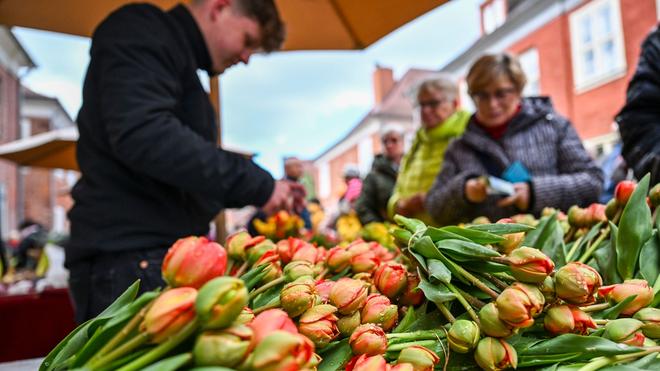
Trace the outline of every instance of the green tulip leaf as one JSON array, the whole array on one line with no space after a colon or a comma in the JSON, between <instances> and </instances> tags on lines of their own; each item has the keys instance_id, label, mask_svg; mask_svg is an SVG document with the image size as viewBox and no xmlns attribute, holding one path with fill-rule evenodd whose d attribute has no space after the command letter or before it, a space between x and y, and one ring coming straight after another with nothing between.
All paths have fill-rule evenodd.
<instances>
[{"instance_id":1,"label":"green tulip leaf","mask_svg":"<svg viewBox=\"0 0 660 371\"><path fill-rule=\"evenodd\" d=\"M608 319L610 320L618 318L619 314L623 311L630 302L632 302L637 295L631 295L625 299L615 305L614 306L599 312L592 314L592 317L596 319Z\"/></svg>"},{"instance_id":2,"label":"green tulip leaf","mask_svg":"<svg viewBox=\"0 0 660 371\"><path fill-rule=\"evenodd\" d=\"M427 259L438 259L440 255L440 252L435 244L434 244L432 239L428 236L423 236L416 241L412 247L413 251L421 255Z\"/></svg>"},{"instance_id":3,"label":"green tulip leaf","mask_svg":"<svg viewBox=\"0 0 660 371\"><path fill-rule=\"evenodd\" d=\"M100 314L96 318L91 319L80 325L62 340L45 358L39 368L40 371L59 369L61 364L65 362L71 362L71 357L84 347L87 342L99 328L109 321L116 313L134 300L137 294L139 287L139 280L134 283Z\"/></svg>"},{"instance_id":4,"label":"green tulip leaf","mask_svg":"<svg viewBox=\"0 0 660 371\"><path fill-rule=\"evenodd\" d=\"M441 229L464 237L478 244L491 244L503 241L505 238L499 235L495 234L485 231L463 228L456 226L449 226L441 228Z\"/></svg>"},{"instance_id":5,"label":"green tulip leaf","mask_svg":"<svg viewBox=\"0 0 660 371\"><path fill-rule=\"evenodd\" d=\"M608 244L594 252L594 257L598 264L599 268L598 270L601 274L605 285L617 284L622 282L617 269L617 260L616 243L618 235L618 227L611 222L609 222L610 230L610 239Z\"/></svg>"},{"instance_id":6,"label":"green tulip leaf","mask_svg":"<svg viewBox=\"0 0 660 371\"><path fill-rule=\"evenodd\" d=\"M428 270L426 259L421 255L411 250L409 250L410 254L416 259L422 269L427 272Z\"/></svg>"},{"instance_id":7,"label":"green tulip leaf","mask_svg":"<svg viewBox=\"0 0 660 371\"><path fill-rule=\"evenodd\" d=\"M494 250L476 243L459 240L449 239L436 242L436 246L443 252L445 252L455 258L455 259L478 260L491 257L499 257L500 253Z\"/></svg>"},{"instance_id":8,"label":"green tulip leaf","mask_svg":"<svg viewBox=\"0 0 660 371\"><path fill-rule=\"evenodd\" d=\"M444 284L440 283L432 284L427 281L424 277L420 277L420 282L418 288L422 290L426 298L436 304L440 304L452 301L456 298L455 294L450 291Z\"/></svg>"},{"instance_id":9,"label":"green tulip leaf","mask_svg":"<svg viewBox=\"0 0 660 371\"><path fill-rule=\"evenodd\" d=\"M551 229L553 226L552 221L556 221L556 217L557 213L556 212L551 215L546 216L541 218L538 224L535 229L527 233L523 242L523 246L533 247L539 249L543 243L542 241L548 238L551 233Z\"/></svg>"},{"instance_id":10,"label":"green tulip leaf","mask_svg":"<svg viewBox=\"0 0 660 371\"><path fill-rule=\"evenodd\" d=\"M434 259L427 260L429 276L432 278L434 278L443 283L447 284L451 282L451 272L440 260Z\"/></svg>"},{"instance_id":11,"label":"green tulip leaf","mask_svg":"<svg viewBox=\"0 0 660 371\"><path fill-rule=\"evenodd\" d=\"M417 319L416 313L412 305L408 307L406 313L399 323L392 331L392 333L399 333L406 332L407 330Z\"/></svg>"},{"instance_id":12,"label":"green tulip leaf","mask_svg":"<svg viewBox=\"0 0 660 371\"><path fill-rule=\"evenodd\" d=\"M510 273L511 271L508 265L492 262L483 260L481 261L475 261L470 263L466 269L474 272L485 273L498 273L503 272Z\"/></svg>"},{"instance_id":13,"label":"green tulip leaf","mask_svg":"<svg viewBox=\"0 0 660 371\"><path fill-rule=\"evenodd\" d=\"M441 328L446 321L443 317L438 310L432 310L427 313L423 308L424 305L416 311L417 320L412 323L407 330L407 332L437 329Z\"/></svg>"},{"instance_id":14,"label":"green tulip leaf","mask_svg":"<svg viewBox=\"0 0 660 371\"><path fill-rule=\"evenodd\" d=\"M640 253L639 261L640 273L643 279L644 279L650 283L655 281L660 273L660 243L657 237L658 232L653 230L653 235L643 246Z\"/></svg>"},{"instance_id":15,"label":"green tulip leaf","mask_svg":"<svg viewBox=\"0 0 660 371\"><path fill-rule=\"evenodd\" d=\"M274 286L262 293L256 296L252 302L250 306L253 310L261 307L267 305L271 304L279 300L281 290L285 283Z\"/></svg>"},{"instance_id":16,"label":"green tulip leaf","mask_svg":"<svg viewBox=\"0 0 660 371\"><path fill-rule=\"evenodd\" d=\"M317 371L334 371L343 370L345 365L350 359L353 356L352 351L347 338L321 349L318 353L322 357L322 361L318 366Z\"/></svg>"},{"instance_id":17,"label":"green tulip leaf","mask_svg":"<svg viewBox=\"0 0 660 371\"><path fill-rule=\"evenodd\" d=\"M192 361L193 358L192 353L185 353L169 357L156 362L149 366L144 368L143 371L175 371L186 364Z\"/></svg>"},{"instance_id":18,"label":"green tulip leaf","mask_svg":"<svg viewBox=\"0 0 660 371\"><path fill-rule=\"evenodd\" d=\"M461 235L452 232L443 228L428 227L423 236L428 236L435 242L448 239L454 239L466 241L471 241L470 239Z\"/></svg>"},{"instance_id":19,"label":"green tulip leaf","mask_svg":"<svg viewBox=\"0 0 660 371\"><path fill-rule=\"evenodd\" d=\"M649 181L650 175L647 174L638 184L625 207L621 216L617 240L617 270L623 280L630 279L635 276L635 270L642 247L651 235L652 227L651 213L646 201L649 185Z\"/></svg>"},{"instance_id":20,"label":"green tulip leaf","mask_svg":"<svg viewBox=\"0 0 660 371\"><path fill-rule=\"evenodd\" d=\"M580 239L577 247L575 247L575 251L571 257L570 261L577 261L578 259L583 253L585 249L589 243L601 230L602 222L600 222L595 225L585 234L583 238Z\"/></svg>"},{"instance_id":21,"label":"green tulip leaf","mask_svg":"<svg viewBox=\"0 0 660 371\"><path fill-rule=\"evenodd\" d=\"M428 227L421 221L417 219L413 218L407 218L398 214L394 216L394 221L399 225L403 227L409 231L414 234L419 233Z\"/></svg>"},{"instance_id":22,"label":"green tulip leaf","mask_svg":"<svg viewBox=\"0 0 660 371\"><path fill-rule=\"evenodd\" d=\"M492 224L470 225L467 229L486 232L498 235L502 235L514 233L524 232L528 232L533 230L536 228L528 225L513 223L509 224L501 223L494 223Z\"/></svg>"},{"instance_id":23,"label":"green tulip leaf","mask_svg":"<svg viewBox=\"0 0 660 371\"><path fill-rule=\"evenodd\" d=\"M524 356L518 355L518 367L532 367L551 364L572 360L580 356L581 353L574 352L572 353L566 353L554 354L542 355Z\"/></svg>"},{"instance_id":24,"label":"green tulip leaf","mask_svg":"<svg viewBox=\"0 0 660 371\"><path fill-rule=\"evenodd\" d=\"M656 369L656 370L660 369L660 360L657 353L652 353L645 356L635 361L628 364L628 366L639 368L645 370L651 370Z\"/></svg>"}]
</instances>

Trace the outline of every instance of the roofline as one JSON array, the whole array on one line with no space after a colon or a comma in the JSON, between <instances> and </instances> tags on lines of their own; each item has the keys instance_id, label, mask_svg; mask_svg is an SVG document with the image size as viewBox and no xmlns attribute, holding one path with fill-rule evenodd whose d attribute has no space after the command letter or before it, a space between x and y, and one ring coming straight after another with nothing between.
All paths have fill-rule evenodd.
<instances>
[{"instance_id":1,"label":"roofline","mask_svg":"<svg viewBox=\"0 0 660 371\"><path fill-rule=\"evenodd\" d=\"M27 64L28 65L24 66L30 69L35 68L38 66L36 64L20 42L13 33L12 31L13 27L10 29L8 29L10 37L15 42L18 47L18 48L21 53L26 58Z\"/></svg>"},{"instance_id":2,"label":"roofline","mask_svg":"<svg viewBox=\"0 0 660 371\"><path fill-rule=\"evenodd\" d=\"M25 95L24 93L22 97L24 101L43 101L55 103L58 109L62 111L65 115L71 122L75 123L75 122L63 106L58 98L46 96L36 92L29 90L36 95ZM24 89L29 89L22 85L20 86Z\"/></svg>"}]
</instances>

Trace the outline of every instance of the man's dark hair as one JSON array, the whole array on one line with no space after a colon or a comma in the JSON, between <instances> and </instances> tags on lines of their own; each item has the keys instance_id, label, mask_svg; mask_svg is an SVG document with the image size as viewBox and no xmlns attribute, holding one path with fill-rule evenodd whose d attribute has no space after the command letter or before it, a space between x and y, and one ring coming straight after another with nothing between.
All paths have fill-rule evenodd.
<instances>
[{"instance_id":1,"label":"man's dark hair","mask_svg":"<svg viewBox=\"0 0 660 371\"><path fill-rule=\"evenodd\" d=\"M285 37L285 27L273 0L234 0L240 11L246 16L255 19L260 25L262 37L262 48L267 52L278 50L281 46Z\"/></svg>"}]
</instances>

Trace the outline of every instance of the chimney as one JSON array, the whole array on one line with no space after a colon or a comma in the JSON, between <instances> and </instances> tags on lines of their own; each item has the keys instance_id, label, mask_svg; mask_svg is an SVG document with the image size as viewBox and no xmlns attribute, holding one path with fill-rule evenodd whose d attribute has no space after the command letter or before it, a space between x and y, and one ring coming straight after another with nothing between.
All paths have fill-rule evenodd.
<instances>
[{"instance_id":1,"label":"chimney","mask_svg":"<svg viewBox=\"0 0 660 371\"><path fill-rule=\"evenodd\" d=\"M376 68L373 74L374 99L376 105L382 102L383 98L387 95L394 85L393 72L391 68L387 68L376 65Z\"/></svg>"}]
</instances>

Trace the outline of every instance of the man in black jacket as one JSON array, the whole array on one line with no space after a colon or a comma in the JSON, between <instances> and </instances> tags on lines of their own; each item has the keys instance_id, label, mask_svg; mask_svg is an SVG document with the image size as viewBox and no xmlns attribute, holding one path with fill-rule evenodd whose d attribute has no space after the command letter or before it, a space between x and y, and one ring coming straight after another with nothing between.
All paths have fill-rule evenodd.
<instances>
[{"instance_id":1,"label":"man in black jacket","mask_svg":"<svg viewBox=\"0 0 660 371\"><path fill-rule=\"evenodd\" d=\"M660 29L656 28L644 41L637 69L628 87L626 104L616 117L623 143L622 154L628 167L633 169L636 177L640 179L647 173L651 173L651 186L660 182Z\"/></svg>"},{"instance_id":2,"label":"man in black jacket","mask_svg":"<svg viewBox=\"0 0 660 371\"><path fill-rule=\"evenodd\" d=\"M291 185L284 181L274 181L269 173L242 156L224 151L216 146L218 132L214 111L197 75L199 69L216 76L240 61L247 64L252 53L262 50L267 52L278 49L283 40L283 26L273 0L194 0L188 5L179 5L167 12L148 4L133 4L118 9L100 24L94 32L90 53L91 58L83 88L83 104L77 120L80 134L76 155L83 176L71 192L76 203L69 214L71 222L71 240L67 248L66 262L71 272L70 283L78 322L97 315L134 281L141 278L141 291L150 290L163 285L159 266L167 250L179 237L207 234L210 220L223 208L256 205L271 213L287 203Z\"/></svg>"}]
</instances>

